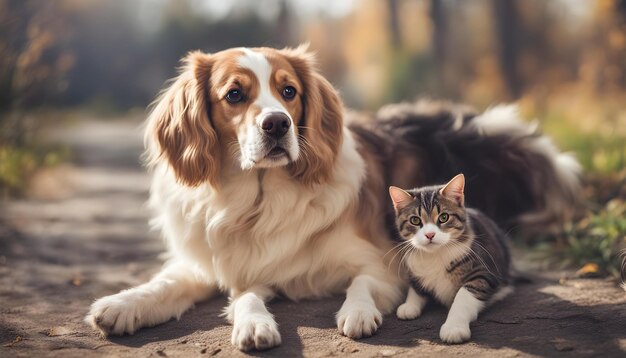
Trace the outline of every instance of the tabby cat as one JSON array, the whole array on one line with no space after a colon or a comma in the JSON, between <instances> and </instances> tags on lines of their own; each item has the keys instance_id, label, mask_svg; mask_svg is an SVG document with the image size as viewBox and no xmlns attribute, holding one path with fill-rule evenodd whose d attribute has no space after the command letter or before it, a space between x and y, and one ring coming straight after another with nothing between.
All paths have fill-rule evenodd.
<instances>
[{"instance_id":1,"label":"tabby cat","mask_svg":"<svg viewBox=\"0 0 626 358\"><path fill-rule=\"evenodd\" d=\"M461 343L471 338L470 323L476 319L480 311L490 304L503 298L512 291L509 272L510 260L506 236L493 221L479 211L464 207L464 195L465 177L460 173L445 185L426 187L407 191L392 186L389 190L396 214L396 223L401 241L399 253L410 274L411 283L406 300L397 310L398 318L407 320L419 317L429 297L450 308L447 318L440 330L440 338L447 343Z\"/></svg>"}]
</instances>

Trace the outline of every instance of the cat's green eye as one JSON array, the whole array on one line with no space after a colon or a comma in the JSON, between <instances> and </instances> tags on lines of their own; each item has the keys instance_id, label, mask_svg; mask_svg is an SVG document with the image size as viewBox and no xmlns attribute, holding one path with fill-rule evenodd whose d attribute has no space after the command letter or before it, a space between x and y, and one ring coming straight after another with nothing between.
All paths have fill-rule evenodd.
<instances>
[{"instance_id":1,"label":"cat's green eye","mask_svg":"<svg viewBox=\"0 0 626 358\"><path fill-rule=\"evenodd\" d=\"M413 225L417 226L421 224L421 219L419 217L415 216L411 216L409 219L410 223Z\"/></svg>"},{"instance_id":2,"label":"cat's green eye","mask_svg":"<svg viewBox=\"0 0 626 358\"><path fill-rule=\"evenodd\" d=\"M441 213L439 216L438 220L440 223L444 223L448 221L449 219L449 215L446 213Z\"/></svg>"}]
</instances>

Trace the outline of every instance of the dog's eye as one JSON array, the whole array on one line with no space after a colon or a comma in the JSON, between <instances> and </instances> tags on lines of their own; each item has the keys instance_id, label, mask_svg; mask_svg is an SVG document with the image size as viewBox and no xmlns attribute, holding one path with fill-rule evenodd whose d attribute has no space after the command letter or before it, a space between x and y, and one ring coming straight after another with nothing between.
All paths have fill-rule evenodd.
<instances>
[{"instance_id":1,"label":"dog's eye","mask_svg":"<svg viewBox=\"0 0 626 358\"><path fill-rule=\"evenodd\" d=\"M288 86L284 88L282 92L282 96L287 100L290 100L294 98L296 94L296 90L295 88L291 86Z\"/></svg>"},{"instance_id":2,"label":"dog's eye","mask_svg":"<svg viewBox=\"0 0 626 358\"><path fill-rule=\"evenodd\" d=\"M243 92L237 89L233 89L228 92L226 96L226 100L230 103L237 103L242 101L243 99Z\"/></svg>"},{"instance_id":3,"label":"dog's eye","mask_svg":"<svg viewBox=\"0 0 626 358\"><path fill-rule=\"evenodd\" d=\"M411 224L416 226L421 225L421 219L419 217L415 216L411 216L409 219L409 220Z\"/></svg>"}]
</instances>

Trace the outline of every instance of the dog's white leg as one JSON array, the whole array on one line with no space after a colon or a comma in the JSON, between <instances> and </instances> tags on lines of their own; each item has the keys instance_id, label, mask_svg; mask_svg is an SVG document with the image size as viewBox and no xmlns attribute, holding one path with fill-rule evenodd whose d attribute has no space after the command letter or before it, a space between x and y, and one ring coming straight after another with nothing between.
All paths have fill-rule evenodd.
<instances>
[{"instance_id":1,"label":"dog's white leg","mask_svg":"<svg viewBox=\"0 0 626 358\"><path fill-rule=\"evenodd\" d=\"M457 293L449 311L446 321L442 326L440 330L440 338L447 343L460 343L469 340L471 336L470 323L476 319L479 312L484 308L485 303L474 297L466 288L462 287Z\"/></svg>"},{"instance_id":2,"label":"dog's white leg","mask_svg":"<svg viewBox=\"0 0 626 358\"><path fill-rule=\"evenodd\" d=\"M336 316L338 328L341 333L351 338L358 338L370 336L375 332L382 323L382 315L376 305L373 295L378 289L381 284L378 280L369 275L362 274L355 277L352 282L347 291L346 299Z\"/></svg>"},{"instance_id":3,"label":"dog's white leg","mask_svg":"<svg viewBox=\"0 0 626 358\"><path fill-rule=\"evenodd\" d=\"M233 324L232 338L231 341L234 346L243 351L247 351L255 348L259 350L267 349L281 345L281 339L277 324L274 319L273 315L269 313L264 303L269 300L274 296L274 292L268 288L260 287L254 287L234 297L226 311L228 320Z\"/></svg>"},{"instance_id":4,"label":"dog's white leg","mask_svg":"<svg viewBox=\"0 0 626 358\"><path fill-rule=\"evenodd\" d=\"M420 295L411 287L409 287L407 297L405 303L399 306L396 313L398 318L402 320L412 320L418 318L421 314L424 307L427 302L427 298Z\"/></svg>"},{"instance_id":5,"label":"dog's white leg","mask_svg":"<svg viewBox=\"0 0 626 358\"><path fill-rule=\"evenodd\" d=\"M97 300L93 303L85 321L105 336L110 334L121 335L126 333L132 334L140 327L153 326L166 321L174 317L178 318L196 302L208 298L217 292L216 285L205 280L187 265L171 262L165 266L161 272L148 282L139 286Z\"/></svg>"}]
</instances>

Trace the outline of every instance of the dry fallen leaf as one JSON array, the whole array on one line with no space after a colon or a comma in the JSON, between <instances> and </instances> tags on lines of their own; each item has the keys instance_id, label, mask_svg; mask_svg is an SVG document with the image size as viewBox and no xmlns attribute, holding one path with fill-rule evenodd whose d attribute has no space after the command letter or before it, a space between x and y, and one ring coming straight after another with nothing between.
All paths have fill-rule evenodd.
<instances>
[{"instance_id":1,"label":"dry fallen leaf","mask_svg":"<svg viewBox=\"0 0 626 358\"><path fill-rule=\"evenodd\" d=\"M12 342L4 345L4 347L12 347L16 344L22 341L24 339L20 336L17 336Z\"/></svg>"},{"instance_id":2,"label":"dry fallen leaf","mask_svg":"<svg viewBox=\"0 0 626 358\"><path fill-rule=\"evenodd\" d=\"M594 263L587 263L580 269L576 272L576 276L578 277L585 278L597 277L601 276L600 269L598 265Z\"/></svg>"}]
</instances>

